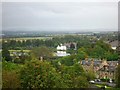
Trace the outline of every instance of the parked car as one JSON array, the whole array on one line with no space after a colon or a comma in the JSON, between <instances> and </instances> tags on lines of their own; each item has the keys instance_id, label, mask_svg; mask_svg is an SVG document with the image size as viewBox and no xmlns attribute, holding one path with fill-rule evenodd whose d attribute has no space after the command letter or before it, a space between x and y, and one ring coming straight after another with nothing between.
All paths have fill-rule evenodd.
<instances>
[{"instance_id":1,"label":"parked car","mask_svg":"<svg viewBox=\"0 0 120 90\"><path fill-rule=\"evenodd\" d=\"M113 82L111 78L109 81L109 83L112 83Z\"/></svg>"},{"instance_id":2,"label":"parked car","mask_svg":"<svg viewBox=\"0 0 120 90\"><path fill-rule=\"evenodd\" d=\"M94 84L96 82L92 80L90 81L89 82L89 83Z\"/></svg>"}]
</instances>

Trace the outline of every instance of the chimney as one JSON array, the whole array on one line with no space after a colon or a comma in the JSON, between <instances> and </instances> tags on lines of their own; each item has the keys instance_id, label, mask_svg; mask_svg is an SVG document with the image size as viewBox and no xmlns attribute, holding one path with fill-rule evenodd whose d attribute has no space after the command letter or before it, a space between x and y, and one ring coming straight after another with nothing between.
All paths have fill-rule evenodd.
<instances>
[{"instance_id":1,"label":"chimney","mask_svg":"<svg viewBox=\"0 0 120 90\"><path fill-rule=\"evenodd\" d=\"M43 61L43 57L41 55L40 60Z\"/></svg>"}]
</instances>

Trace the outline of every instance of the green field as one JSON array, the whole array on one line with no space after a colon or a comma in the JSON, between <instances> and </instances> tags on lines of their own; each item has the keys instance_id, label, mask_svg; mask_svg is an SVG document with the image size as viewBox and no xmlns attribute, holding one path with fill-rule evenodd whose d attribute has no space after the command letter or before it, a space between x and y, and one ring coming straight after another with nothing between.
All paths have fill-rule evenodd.
<instances>
[{"instance_id":1,"label":"green field","mask_svg":"<svg viewBox=\"0 0 120 90\"><path fill-rule=\"evenodd\" d=\"M44 40L48 39L52 39L52 37L22 37L24 38L20 37L22 38L6 38L4 39L15 40L26 40L39 39L44 39L42 40L46 39ZM0 41L2 40L1 38Z\"/></svg>"},{"instance_id":2,"label":"green field","mask_svg":"<svg viewBox=\"0 0 120 90\"><path fill-rule=\"evenodd\" d=\"M8 50L11 52L20 52L21 50ZM30 52L30 50L22 50L24 52Z\"/></svg>"}]
</instances>

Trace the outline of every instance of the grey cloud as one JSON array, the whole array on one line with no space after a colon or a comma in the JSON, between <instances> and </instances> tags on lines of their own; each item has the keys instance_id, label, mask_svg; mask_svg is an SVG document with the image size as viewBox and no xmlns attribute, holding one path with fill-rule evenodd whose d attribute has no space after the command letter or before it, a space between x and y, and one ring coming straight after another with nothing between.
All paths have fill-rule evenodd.
<instances>
[{"instance_id":1,"label":"grey cloud","mask_svg":"<svg viewBox=\"0 0 120 90\"><path fill-rule=\"evenodd\" d=\"M73 29L77 30L84 29L100 29L98 28L107 29L117 29L117 22L118 18L117 11L117 3L103 3L105 2L99 3L94 3L96 2L90 3L77 3L79 2L70 3L66 2L58 3L53 2L49 3L45 3L39 2L41 3L3 3L3 28L4 30L8 29L12 29L12 28L16 29L25 28L29 30L37 29L38 30L69 30Z\"/></svg>"}]
</instances>

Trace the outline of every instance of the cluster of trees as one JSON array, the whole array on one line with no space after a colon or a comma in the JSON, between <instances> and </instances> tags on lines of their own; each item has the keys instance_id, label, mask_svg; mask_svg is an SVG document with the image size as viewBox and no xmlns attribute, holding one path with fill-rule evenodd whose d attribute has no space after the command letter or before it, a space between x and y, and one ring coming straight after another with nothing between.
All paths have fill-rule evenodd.
<instances>
[{"instance_id":1,"label":"cluster of trees","mask_svg":"<svg viewBox=\"0 0 120 90\"><path fill-rule=\"evenodd\" d=\"M46 47L39 47L41 48L36 48L31 51L31 56L32 56L31 60L29 60L22 64L17 64L10 61L8 62L6 58L4 56L3 60L4 58L2 65L3 63L3 88L5 87L10 88L12 85L12 87L21 88L19 87L26 88L85 88L89 86L88 80L89 82L90 78L88 75L88 73L84 72L84 71L81 65L77 63L76 59L76 55L73 55L65 57L60 58L56 60L49 60L49 56L50 58L52 55L52 51L50 51L50 49ZM42 62L39 58L39 56L41 56L43 57L43 61ZM45 58L46 57L48 58Z\"/></svg>"},{"instance_id":2,"label":"cluster of trees","mask_svg":"<svg viewBox=\"0 0 120 90\"><path fill-rule=\"evenodd\" d=\"M35 88L84 88L89 87L89 80L93 80L95 77L94 72L93 74L92 70L88 72L84 71L82 67L78 62L83 59L88 57L88 52L87 54L86 48L81 47L83 48L78 49L78 52L79 53L68 56L56 59L57 60L49 60L49 59L52 55L52 51L50 51L50 49L46 47L39 47L41 48L36 48L31 51L31 56L34 58L28 58L31 59L22 64L17 64L10 62L6 62L9 60L4 57L3 64L3 87L11 87ZM39 56L41 56L43 57L43 61L42 62L39 58ZM8 50L7 52L9 53Z\"/></svg>"},{"instance_id":3,"label":"cluster of trees","mask_svg":"<svg viewBox=\"0 0 120 90\"><path fill-rule=\"evenodd\" d=\"M86 57L95 58L103 59L104 58L108 60L118 60L118 53L111 49L110 45L105 43L102 41L97 41L97 42L93 44L89 44L89 46L81 46L77 51L73 49L68 50L68 52L70 52L72 54L77 54L78 59L81 59L82 60L86 58ZM36 47L30 50L34 51L33 52L33 57L38 57L40 59L41 56L45 58L46 60L46 58L50 58L54 55L50 53L56 50L49 48L45 47L47 46L42 46L39 48L40 47ZM6 57L6 61L10 61L11 59L10 54L7 48L3 48L2 54L4 58L5 57ZM23 55L23 57L20 57L24 59L25 56ZM41 52L38 52L39 49ZM43 51L45 52L42 52ZM45 56L46 55L48 56Z\"/></svg>"},{"instance_id":4,"label":"cluster of trees","mask_svg":"<svg viewBox=\"0 0 120 90\"><path fill-rule=\"evenodd\" d=\"M36 39L32 40L21 40L23 41L17 40L7 40L7 43L6 40L3 40L2 45L3 47L2 48L6 47L5 48L7 47L9 49L18 49L18 50L22 48L23 49L30 49L34 47L38 47L42 46L53 47L54 45L53 41L51 40L45 40Z\"/></svg>"},{"instance_id":5,"label":"cluster of trees","mask_svg":"<svg viewBox=\"0 0 120 90\"><path fill-rule=\"evenodd\" d=\"M17 64L10 62L3 61L3 69L2 73L3 77L3 88L36 88L85 88L89 86L88 80L87 79L87 75L84 71L80 64L74 63L73 65L69 66L68 66L64 64L59 65L58 63L55 64L58 64L58 67L54 66L53 62L37 60L33 59L34 60L31 60L22 65L21 64Z\"/></svg>"},{"instance_id":6,"label":"cluster of trees","mask_svg":"<svg viewBox=\"0 0 120 90\"><path fill-rule=\"evenodd\" d=\"M109 44L107 44L100 40L101 41L98 41L94 44L90 45L87 47L85 46L78 49L78 56L80 59L84 59L86 57L96 58L101 59L106 58L104 59L111 60L118 60L118 53L116 51L112 50Z\"/></svg>"},{"instance_id":7,"label":"cluster of trees","mask_svg":"<svg viewBox=\"0 0 120 90\"><path fill-rule=\"evenodd\" d=\"M21 85L19 84L21 83L19 77L20 74L19 73L22 66L19 65L14 63L8 62L4 60L2 62L2 88L20 88Z\"/></svg>"},{"instance_id":8,"label":"cluster of trees","mask_svg":"<svg viewBox=\"0 0 120 90\"><path fill-rule=\"evenodd\" d=\"M108 60L118 60L118 56L117 52L113 51L109 45L105 43L101 40L97 41L91 41L90 37L80 36L82 37L76 36L71 36L67 35L69 36L60 37L56 37L51 40L29 40L21 42L19 41L12 40L5 42L3 41L2 53L2 57L3 63L2 61L3 71L3 87L12 88L10 87L17 88L21 87L24 88L84 88L89 87L89 83L88 81L93 79L96 77L95 76L92 70L87 72L83 70L82 66L78 63L80 60L84 60L86 58L105 58ZM71 55L65 57L54 59L54 50L49 47L55 47L60 43L65 43L67 42L77 42L77 50L71 49ZM17 58L13 57L11 58L10 54L9 49L23 49L24 46L24 49L31 49L31 51L28 57L27 57L23 54ZM119 88L119 82L120 80L118 76L117 81L118 79L117 85ZM119 73L119 65L118 68L117 73ZM22 50L21 53L25 53Z\"/></svg>"},{"instance_id":9,"label":"cluster of trees","mask_svg":"<svg viewBox=\"0 0 120 90\"><path fill-rule=\"evenodd\" d=\"M52 47L56 48L58 44L59 45L61 43L75 42L78 43L77 46L78 48L82 46L89 45L91 42L90 38L93 38L89 36L90 37L85 36L81 36L77 35L79 36L70 35L66 35L62 37L58 36L60 37L53 37L52 39L42 40L38 39L34 39L30 40L31 39L27 40L21 40L23 41L19 40L13 40L5 39L2 41L2 45L3 47L7 47L9 49L22 49L20 48L25 49L31 49L33 47L38 47L43 46Z\"/></svg>"},{"instance_id":10,"label":"cluster of trees","mask_svg":"<svg viewBox=\"0 0 120 90\"><path fill-rule=\"evenodd\" d=\"M120 62L119 60L119 64L116 71L116 87L120 88Z\"/></svg>"},{"instance_id":11,"label":"cluster of trees","mask_svg":"<svg viewBox=\"0 0 120 90\"><path fill-rule=\"evenodd\" d=\"M10 53L8 49L4 48L3 50L2 48L2 58L3 58L7 61L12 61L12 59L10 55Z\"/></svg>"},{"instance_id":12,"label":"cluster of trees","mask_svg":"<svg viewBox=\"0 0 120 90\"><path fill-rule=\"evenodd\" d=\"M95 58L103 59L104 58L108 60L118 60L118 53L116 51L112 50L110 45L106 43L101 40L98 41L94 42L96 43L90 43L90 41L84 41L84 44L83 42L79 43L77 43L77 47L78 49L77 51L73 49L70 49L66 51L70 53L73 54L77 54L78 59L81 59L82 60L86 58L86 57ZM40 46L43 48L41 48L37 47L33 48L30 49L34 52L33 55L34 56L36 57L37 55L37 58L39 53L39 60L41 56L45 58L45 59L47 58L51 58L49 57L54 56L50 54L52 51L55 51L55 49L46 48L46 46ZM3 56L4 57L6 57L7 62L8 60L10 61L11 59L9 55L8 47L4 46L3 47L3 52L2 50ZM64 40L64 39L62 40L60 38L61 37L59 37L59 39L55 39L57 38L53 39L53 41L52 40L48 42L49 44L46 43L46 45L49 45L51 42L52 41L52 42L58 41L57 43L59 43L61 41L64 41ZM66 40L70 41L68 37L70 36L66 36L65 38L67 39L65 39ZM79 40L77 36L77 39L73 37L72 41L73 40ZM45 53L46 54L47 52L47 56L43 55L44 54L42 51L46 52ZM40 42L35 40L37 44L38 43ZM13 44L9 46L15 45L16 44ZM39 50L42 52L39 52L37 51ZM28 45L31 45L29 42ZM23 57L25 56L21 57L21 58L25 58ZM82 43L83 45L80 44ZM47 48L48 47L50 46L47 46ZM60 41L59 42L59 40L60 39ZM8 43L7 45L9 45ZM49 56L48 54L49 53Z\"/></svg>"},{"instance_id":13,"label":"cluster of trees","mask_svg":"<svg viewBox=\"0 0 120 90\"><path fill-rule=\"evenodd\" d=\"M118 53L112 50L109 44L108 44L101 40L97 41L99 40L95 40L97 39L92 37L94 36L83 36L75 35L77 36L71 35L65 35L67 36L59 37L53 37L52 39L46 40L41 40L37 39L31 40L24 40L21 42L22 41L11 40L7 40L7 41L6 43L3 39L2 47L3 46L2 48L13 49L27 49L32 50L32 48L37 47L45 46L51 48L53 48L55 51L55 49L60 43L75 42L77 43L77 49L79 49L78 51L80 52L77 52L82 54L81 57L82 60L84 56L83 54L85 54L85 56L89 56L93 58L106 58L108 60L117 60L118 58ZM78 53L73 49L69 49L69 50L66 51L70 53L73 54ZM74 48L74 44L73 46L70 47L73 48ZM81 49L82 47L82 51Z\"/></svg>"}]
</instances>

